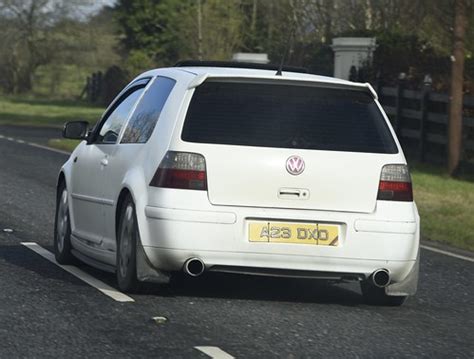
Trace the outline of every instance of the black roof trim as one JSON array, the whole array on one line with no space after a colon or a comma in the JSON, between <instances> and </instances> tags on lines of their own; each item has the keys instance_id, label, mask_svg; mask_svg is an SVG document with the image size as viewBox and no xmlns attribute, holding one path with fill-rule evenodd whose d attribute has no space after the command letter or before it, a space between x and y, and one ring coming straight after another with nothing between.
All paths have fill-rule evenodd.
<instances>
[{"instance_id":1,"label":"black roof trim","mask_svg":"<svg viewBox=\"0 0 474 359\"><path fill-rule=\"evenodd\" d=\"M270 64L264 64L243 62L225 61L209 61L187 60L178 62L173 67L209 67L232 68L241 68L252 69L267 70L278 71L280 65ZM282 69L283 72L308 73L307 69L302 67L288 66L283 66Z\"/></svg>"}]
</instances>

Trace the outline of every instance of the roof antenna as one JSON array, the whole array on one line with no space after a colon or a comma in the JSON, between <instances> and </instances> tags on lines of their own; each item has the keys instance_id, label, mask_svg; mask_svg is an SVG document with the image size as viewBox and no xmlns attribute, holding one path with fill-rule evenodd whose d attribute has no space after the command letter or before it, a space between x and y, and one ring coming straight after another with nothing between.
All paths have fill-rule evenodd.
<instances>
[{"instance_id":1,"label":"roof antenna","mask_svg":"<svg viewBox=\"0 0 474 359\"><path fill-rule=\"evenodd\" d=\"M280 64L276 73L275 76L282 76L282 71L285 59L285 53L284 53L281 60Z\"/></svg>"}]
</instances>

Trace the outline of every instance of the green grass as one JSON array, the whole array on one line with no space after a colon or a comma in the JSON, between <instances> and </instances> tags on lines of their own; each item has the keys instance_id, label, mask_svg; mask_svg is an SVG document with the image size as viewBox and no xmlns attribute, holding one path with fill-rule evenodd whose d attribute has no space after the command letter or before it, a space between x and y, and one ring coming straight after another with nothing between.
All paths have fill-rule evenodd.
<instances>
[{"instance_id":1,"label":"green grass","mask_svg":"<svg viewBox=\"0 0 474 359\"><path fill-rule=\"evenodd\" d=\"M99 119L104 109L101 107L94 106L81 101L63 100L58 100L54 101L50 100L35 99L27 96L24 97L18 96L13 97L9 96L0 97L0 124L27 125L35 126L62 127L66 121L82 120L89 121L92 125Z\"/></svg>"},{"instance_id":2,"label":"green grass","mask_svg":"<svg viewBox=\"0 0 474 359\"><path fill-rule=\"evenodd\" d=\"M37 69L34 75L32 92L36 97L45 98L56 98L67 99L78 98L85 86L87 79L96 69L71 64L71 65L50 64L41 66Z\"/></svg>"},{"instance_id":3,"label":"green grass","mask_svg":"<svg viewBox=\"0 0 474 359\"><path fill-rule=\"evenodd\" d=\"M474 250L474 181L467 179L454 179L449 177L442 168L424 165L415 165L412 169L412 174L415 200L419 209L421 220L421 229L423 238L451 245L460 248L470 250Z\"/></svg>"},{"instance_id":4,"label":"green grass","mask_svg":"<svg viewBox=\"0 0 474 359\"><path fill-rule=\"evenodd\" d=\"M48 146L51 147L70 152L72 152L75 148L81 141L77 140L63 139L50 139L48 142Z\"/></svg>"}]
</instances>

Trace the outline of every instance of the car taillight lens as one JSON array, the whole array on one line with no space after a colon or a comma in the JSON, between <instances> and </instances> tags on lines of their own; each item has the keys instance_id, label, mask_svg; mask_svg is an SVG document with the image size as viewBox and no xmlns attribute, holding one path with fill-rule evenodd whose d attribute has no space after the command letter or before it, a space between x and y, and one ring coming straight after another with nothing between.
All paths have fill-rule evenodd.
<instances>
[{"instance_id":1,"label":"car taillight lens","mask_svg":"<svg viewBox=\"0 0 474 359\"><path fill-rule=\"evenodd\" d=\"M183 152L168 151L163 159L150 183L150 186L168 188L202 190L207 190L207 185L206 166L204 157L200 154Z\"/></svg>"},{"instance_id":2,"label":"car taillight lens","mask_svg":"<svg viewBox=\"0 0 474 359\"><path fill-rule=\"evenodd\" d=\"M413 201L413 196L411 178L407 165L390 164L392 165L385 165L382 169L377 198L379 200L406 201Z\"/></svg>"}]
</instances>

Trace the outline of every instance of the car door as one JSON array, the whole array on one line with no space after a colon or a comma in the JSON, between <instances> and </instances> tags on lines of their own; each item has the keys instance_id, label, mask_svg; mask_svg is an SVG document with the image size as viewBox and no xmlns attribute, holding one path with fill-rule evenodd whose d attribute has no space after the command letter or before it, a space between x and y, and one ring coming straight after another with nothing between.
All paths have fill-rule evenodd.
<instances>
[{"instance_id":1,"label":"car door","mask_svg":"<svg viewBox=\"0 0 474 359\"><path fill-rule=\"evenodd\" d=\"M123 93L113 104L105 114L90 136L88 142L76 156L73 161L71 181L71 201L73 217L72 226L72 232L73 236L87 246L99 249L106 249L103 245L104 230L106 225L104 221L104 207L110 206L114 203L104 198L104 188L107 184L105 174L109 156L113 153L114 146L118 139L122 128L143 90L143 86L134 86Z\"/></svg>"},{"instance_id":2,"label":"car door","mask_svg":"<svg viewBox=\"0 0 474 359\"><path fill-rule=\"evenodd\" d=\"M159 119L162 110L176 82L175 80L165 77L158 76L153 81L146 89L132 114L131 114L121 137L120 143L113 146L113 151L109 153L108 163L105 173L108 185L104 187L104 200L109 203L115 203L117 200L122 189L124 178L127 172L139 171L143 171L143 156L146 156L145 147L148 140L151 136ZM104 245L109 249L115 250L116 243L115 232L115 206L105 206L105 223L108 223L104 233ZM137 192L141 189L136 188Z\"/></svg>"}]
</instances>

